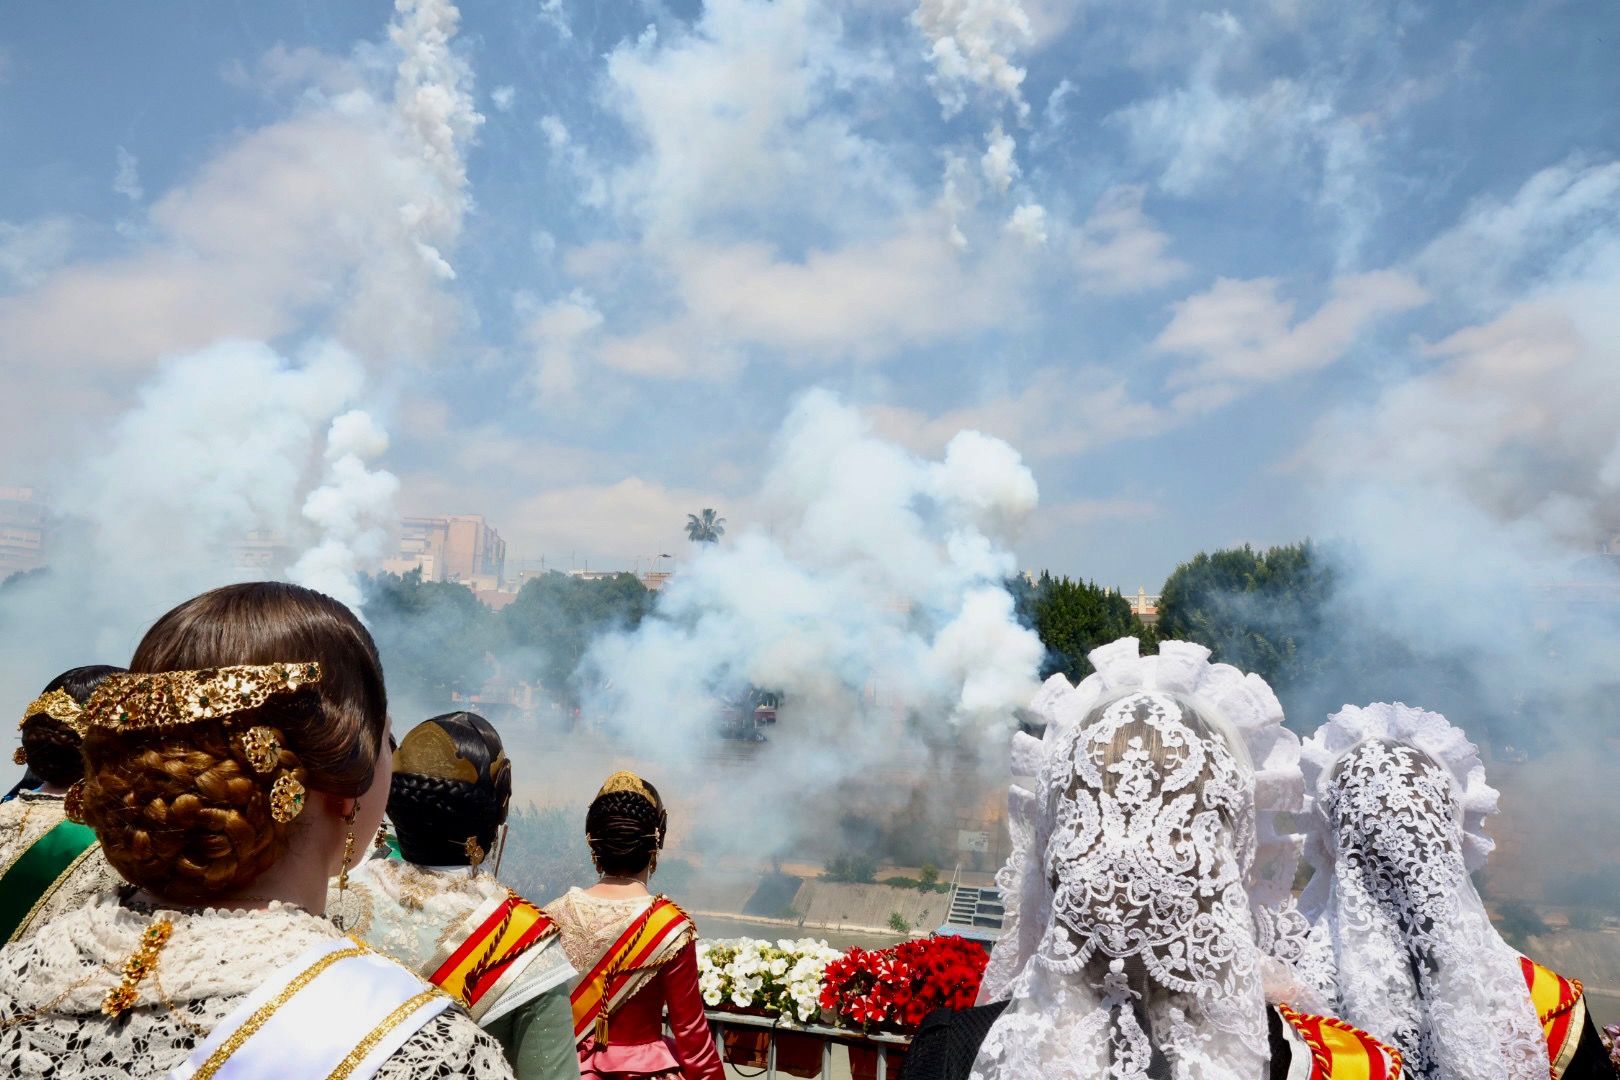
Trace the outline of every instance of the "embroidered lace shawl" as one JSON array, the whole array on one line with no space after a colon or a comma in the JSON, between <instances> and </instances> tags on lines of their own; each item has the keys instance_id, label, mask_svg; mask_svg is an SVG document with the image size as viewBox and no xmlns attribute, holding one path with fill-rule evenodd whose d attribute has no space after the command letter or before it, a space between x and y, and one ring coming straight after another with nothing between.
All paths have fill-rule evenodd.
<instances>
[{"instance_id":1,"label":"embroidered lace shawl","mask_svg":"<svg viewBox=\"0 0 1620 1080\"><path fill-rule=\"evenodd\" d=\"M1340 1016L1401 1049L1409 1076L1417 1080L1539 1080L1548 1072L1545 1042L1523 978L1517 952L1495 930L1470 876L1492 848L1482 822L1496 809L1497 793L1487 785L1476 747L1442 716L1395 703L1341 710L1306 743L1303 760L1320 829L1309 849L1315 872L1305 894L1306 907L1331 939Z\"/></svg>"},{"instance_id":2,"label":"embroidered lace shawl","mask_svg":"<svg viewBox=\"0 0 1620 1080\"><path fill-rule=\"evenodd\" d=\"M444 954L443 948L461 943L450 939L467 932L467 919L492 899L505 899L509 891L490 873L469 874L467 868L431 868L396 859L371 859L351 872L345 897L339 902L335 887L329 900L328 915L342 914L344 930L428 978ZM506 990L482 1014L482 1023L489 1024L549 990L571 982L576 973L556 936L526 951L516 962L523 968Z\"/></svg>"},{"instance_id":3,"label":"embroidered lace shawl","mask_svg":"<svg viewBox=\"0 0 1620 1080\"><path fill-rule=\"evenodd\" d=\"M558 923L563 947L570 962L579 974L590 971L601 957L626 929L634 918L642 913L652 902L652 896L636 896L621 898L607 898L591 896L575 886L561 897L546 905L545 909Z\"/></svg>"},{"instance_id":4,"label":"embroidered lace shawl","mask_svg":"<svg viewBox=\"0 0 1620 1080\"><path fill-rule=\"evenodd\" d=\"M115 897L102 897L40 928L33 938L0 950L0 1075L23 1078L69 1076L99 1080L158 1080L183 1061L192 1048L270 973L318 941L338 935L329 922L283 905L260 911L171 912L174 931L151 974L140 984L135 1008L114 1021L101 1013L101 1004L153 916L121 906ZM383 1078L511 1077L501 1047L458 1010L447 1010L420 1030L376 1074Z\"/></svg>"}]
</instances>

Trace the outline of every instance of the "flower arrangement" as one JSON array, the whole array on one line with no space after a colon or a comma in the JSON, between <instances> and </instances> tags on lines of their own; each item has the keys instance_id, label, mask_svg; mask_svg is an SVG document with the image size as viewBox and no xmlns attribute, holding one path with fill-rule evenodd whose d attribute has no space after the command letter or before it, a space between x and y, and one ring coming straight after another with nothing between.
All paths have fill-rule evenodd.
<instances>
[{"instance_id":1,"label":"flower arrangement","mask_svg":"<svg viewBox=\"0 0 1620 1080\"><path fill-rule=\"evenodd\" d=\"M841 955L824 941L807 938L796 941L780 940L774 943L744 937L730 941L700 941L697 951L700 991L707 1006L782 1018L799 1023L811 1023L820 1017L823 975L826 965Z\"/></svg>"},{"instance_id":2,"label":"flower arrangement","mask_svg":"<svg viewBox=\"0 0 1620 1080\"><path fill-rule=\"evenodd\" d=\"M909 941L879 951L853 948L826 964L819 1004L834 1015L839 1023L866 1031L880 1029L908 1031L916 1028L927 1014L937 1008L963 1009L973 1005L989 957L982 947L957 935L944 935Z\"/></svg>"}]
</instances>

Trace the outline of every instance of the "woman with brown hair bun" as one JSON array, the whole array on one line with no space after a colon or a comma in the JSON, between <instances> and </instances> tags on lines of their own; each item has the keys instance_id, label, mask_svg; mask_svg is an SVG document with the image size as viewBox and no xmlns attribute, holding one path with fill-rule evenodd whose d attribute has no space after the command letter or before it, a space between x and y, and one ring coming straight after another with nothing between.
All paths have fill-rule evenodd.
<instances>
[{"instance_id":1,"label":"woman with brown hair bun","mask_svg":"<svg viewBox=\"0 0 1620 1080\"><path fill-rule=\"evenodd\" d=\"M426 720L403 737L396 752L388 808L402 857L368 859L351 876L344 896L332 896L329 912L340 926L411 968L465 1004L474 1019L503 1045L518 1080L563 1080L580 1076L571 1033L569 986L576 974L558 941L557 928L547 914L497 880L512 789L512 770L498 733L481 715L458 711Z\"/></svg>"},{"instance_id":2,"label":"woman with brown hair bun","mask_svg":"<svg viewBox=\"0 0 1620 1080\"><path fill-rule=\"evenodd\" d=\"M24 939L36 927L63 912L75 909L96 893L122 883L106 862L91 830L66 818L64 807L66 793L83 775L81 740L83 705L105 677L124 670L109 665L75 667L53 679L25 709L20 726L21 743L12 760L29 768L28 786L19 790L15 798L0 805L0 943Z\"/></svg>"},{"instance_id":3,"label":"woman with brown hair bun","mask_svg":"<svg viewBox=\"0 0 1620 1080\"><path fill-rule=\"evenodd\" d=\"M108 677L90 698L83 716L85 777L69 798L129 887L41 926L30 940L0 949L0 1074L22 1077L94 1075L185 1078L284 1076L401 1077L510 1076L499 1047L442 994L399 965L344 937L324 917L329 877L343 877L380 823L391 771L383 674L371 637L347 607L319 593L279 582L216 588L160 617L138 646L127 674Z\"/></svg>"},{"instance_id":4,"label":"woman with brown hair bun","mask_svg":"<svg viewBox=\"0 0 1620 1080\"><path fill-rule=\"evenodd\" d=\"M586 817L586 837L600 878L588 889L575 888L546 907L560 926L564 949L581 976L572 993L574 1033L582 1078L593 1080L724 1080L724 1072L706 1018L697 980L696 930L690 919L666 897L652 895L647 887L668 830L667 812L654 785L627 771L610 775L591 804ZM673 1038L662 1036L665 1008Z\"/></svg>"}]
</instances>

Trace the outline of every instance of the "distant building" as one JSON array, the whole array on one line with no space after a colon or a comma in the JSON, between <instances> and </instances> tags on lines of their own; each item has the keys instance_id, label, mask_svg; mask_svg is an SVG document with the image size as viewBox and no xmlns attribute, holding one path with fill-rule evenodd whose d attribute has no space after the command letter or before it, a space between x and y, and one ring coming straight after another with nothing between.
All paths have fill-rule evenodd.
<instances>
[{"instance_id":1,"label":"distant building","mask_svg":"<svg viewBox=\"0 0 1620 1080\"><path fill-rule=\"evenodd\" d=\"M1127 597L1133 615L1144 625L1155 625L1158 620L1158 611L1160 596L1146 593L1144 588L1140 587L1134 597Z\"/></svg>"},{"instance_id":2,"label":"distant building","mask_svg":"<svg viewBox=\"0 0 1620 1080\"><path fill-rule=\"evenodd\" d=\"M37 569L45 565L47 536L47 508L33 487L0 487L0 581L16 573Z\"/></svg>"},{"instance_id":3,"label":"distant building","mask_svg":"<svg viewBox=\"0 0 1620 1080\"><path fill-rule=\"evenodd\" d=\"M248 573L254 577L268 580L278 578L291 563L295 561L297 555L282 534L267 530L257 530L248 533L242 540L233 545L233 564L237 569Z\"/></svg>"},{"instance_id":4,"label":"distant building","mask_svg":"<svg viewBox=\"0 0 1620 1080\"><path fill-rule=\"evenodd\" d=\"M505 575L506 544L497 531L479 515L454 515L439 517L409 517L402 520L400 542L397 555L384 561L383 570L400 574L420 569L424 580L465 583L476 590L489 586L490 592L499 587Z\"/></svg>"}]
</instances>

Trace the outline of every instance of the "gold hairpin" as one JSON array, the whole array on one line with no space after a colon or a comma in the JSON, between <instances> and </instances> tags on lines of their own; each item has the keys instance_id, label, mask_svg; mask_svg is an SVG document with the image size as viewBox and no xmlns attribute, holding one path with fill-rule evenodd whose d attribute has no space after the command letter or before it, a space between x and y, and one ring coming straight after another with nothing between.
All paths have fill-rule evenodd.
<instances>
[{"instance_id":1,"label":"gold hairpin","mask_svg":"<svg viewBox=\"0 0 1620 1080\"><path fill-rule=\"evenodd\" d=\"M123 732L184 726L210 720L217 720L263 705L273 694L293 692L322 678L319 664L314 662L237 666L146 674L110 675L97 687L84 711L84 726Z\"/></svg>"}]
</instances>

